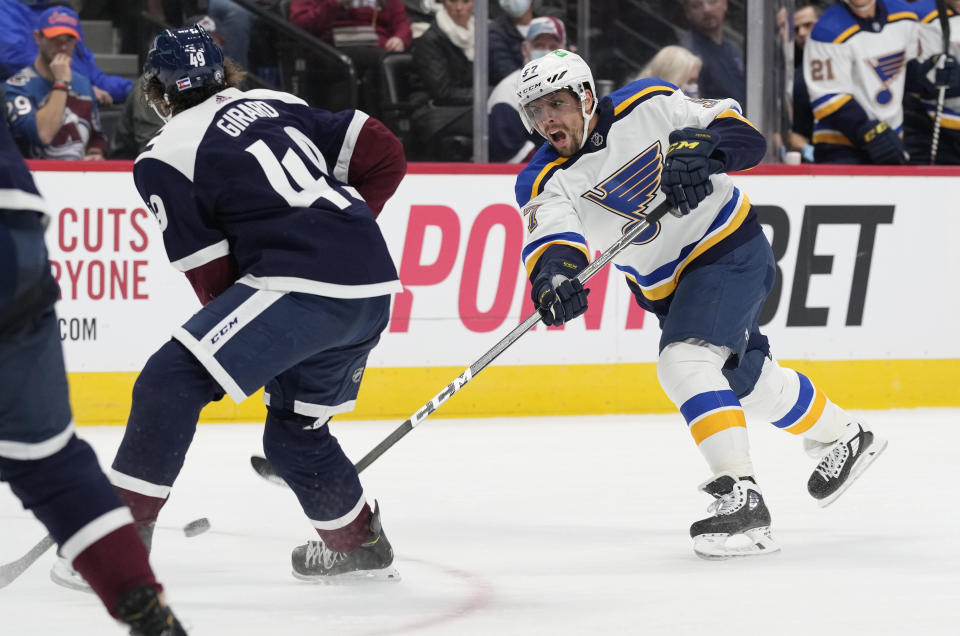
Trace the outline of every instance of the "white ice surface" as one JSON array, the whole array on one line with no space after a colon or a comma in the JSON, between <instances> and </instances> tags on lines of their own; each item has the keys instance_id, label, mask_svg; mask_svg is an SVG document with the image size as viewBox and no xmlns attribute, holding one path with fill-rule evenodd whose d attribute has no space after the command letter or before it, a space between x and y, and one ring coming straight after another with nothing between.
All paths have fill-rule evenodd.
<instances>
[{"instance_id":1,"label":"white ice surface","mask_svg":"<svg viewBox=\"0 0 960 636\"><path fill-rule=\"evenodd\" d=\"M804 491L812 463L795 437L751 423L754 463L773 517L773 532L783 551L777 555L711 563L694 557L686 530L710 502L695 486L709 475L679 415L473 420L430 419L403 439L361 475L369 498L380 500L385 530L395 549L402 582L333 587L305 584L290 577L290 549L313 535L291 492L260 480L247 464L250 453L260 453L260 425L201 425L155 536L153 563L179 616L195 635L272 636L407 634L523 635L612 634L741 636L762 635L960 634L960 558L955 540L960 522L960 410L873 411L861 415L891 441L885 454L834 505L821 510ZM56 587L47 576L55 555L50 551L19 579L0 591L0 636L120 635L94 596ZM0 564L24 554L44 533L4 485L0 490ZM334 431L351 457L360 458L400 422L334 422ZM118 427L79 429L108 466L123 430ZM206 515L213 529L193 539L183 536L182 525Z\"/></svg>"}]
</instances>

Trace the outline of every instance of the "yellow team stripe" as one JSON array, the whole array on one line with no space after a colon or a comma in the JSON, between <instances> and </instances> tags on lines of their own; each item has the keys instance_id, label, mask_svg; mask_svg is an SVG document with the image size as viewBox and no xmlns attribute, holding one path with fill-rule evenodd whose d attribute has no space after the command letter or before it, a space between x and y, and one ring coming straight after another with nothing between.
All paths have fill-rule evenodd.
<instances>
[{"instance_id":1,"label":"yellow team stripe","mask_svg":"<svg viewBox=\"0 0 960 636\"><path fill-rule=\"evenodd\" d=\"M532 272L535 265L546 249L554 245L566 245L580 250L586 257L589 263L590 257L586 248L581 244L565 241L553 241L545 244L536 250L526 261L525 266L528 278Z\"/></svg>"},{"instance_id":2,"label":"yellow team stripe","mask_svg":"<svg viewBox=\"0 0 960 636\"><path fill-rule=\"evenodd\" d=\"M732 408L712 413L693 423L690 427L690 431L695 441L698 445L706 439L715 434L734 427L746 427L745 417L742 409L736 408Z\"/></svg>"},{"instance_id":3,"label":"yellow team stripe","mask_svg":"<svg viewBox=\"0 0 960 636\"><path fill-rule=\"evenodd\" d=\"M674 292L680 276L687 266L703 253L731 234L741 226L751 207L748 197L743 193L740 206L728 225L696 247L676 271L671 280L657 287L642 290L644 296L651 300L660 300L667 297Z\"/></svg>"},{"instance_id":4,"label":"yellow team stripe","mask_svg":"<svg viewBox=\"0 0 960 636\"><path fill-rule=\"evenodd\" d=\"M756 127L747 119L732 109L728 109L717 116L716 119L727 118L734 118L747 124L756 130Z\"/></svg>"},{"instance_id":5,"label":"yellow team stripe","mask_svg":"<svg viewBox=\"0 0 960 636\"><path fill-rule=\"evenodd\" d=\"M636 93L615 107L614 114L619 115L624 110L628 108L632 103L653 92L660 91L668 91L673 94L676 90L666 85L653 85L642 90Z\"/></svg>"},{"instance_id":6,"label":"yellow team stripe","mask_svg":"<svg viewBox=\"0 0 960 636\"><path fill-rule=\"evenodd\" d=\"M841 97L831 100L814 111L814 116L816 120L821 120L836 112L852 99L852 95L846 94Z\"/></svg>"},{"instance_id":7,"label":"yellow team stripe","mask_svg":"<svg viewBox=\"0 0 960 636\"><path fill-rule=\"evenodd\" d=\"M833 43L842 43L860 30L859 25L853 25L844 31L838 36L833 40Z\"/></svg>"},{"instance_id":8,"label":"yellow team stripe","mask_svg":"<svg viewBox=\"0 0 960 636\"><path fill-rule=\"evenodd\" d=\"M888 23L903 20L913 20L915 21L919 19L917 14L914 12L906 11L890 14L888 17Z\"/></svg>"},{"instance_id":9,"label":"yellow team stripe","mask_svg":"<svg viewBox=\"0 0 960 636\"><path fill-rule=\"evenodd\" d=\"M558 157L557 159L547 164L538 175L533 184L531 191L530 199L535 198L539 193L540 185L553 168L560 166L569 159L565 157Z\"/></svg>"},{"instance_id":10,"label":"yellow team stripe","mask_svg":"<svg viewBox=\"0 0 960 636\"><path fill-rule=\"evenodd\" d=\"M619 414L671 413L680 418L676 408L659 387L655 361L646 363L543 365L491 365L454 396L431 418L519 417ZM960 359L893 359L889 360L779 360L779 364L807 375L825 395L841 407L853 409L880 409L934 407L960 407ZM421 408L434 395L462 372L464 367L412 367L366 368L355 411L336 416L335 421L387 419L400 423ZM71 404L77 425L124 425L127 420L136 372L77 372L68 374ZM201 423L263 422L267 412L260 391L238 405L228 397L208 405L200 415ZM536 377L539 391L529 391L530 377ZM646 386L651 390L635 391L636 386ZM654 321L644 329L656 329Z\"/></svg>"},{"instance_id":11,"label":"yellow team stripe","mask_svg":"<svg viewBox=\"0 0 960 636\"><path fill-rule=\"evenodd\" d=\"M815 386L815 396L812 404L806 415L795 423L783 429L788 432L797 435L804 433L808 430L820 419L826 404L826 395Z\"/></svg>"},{"instance_id":12,"label":"yellow team stripe","mask_svg":"<svg viewBox=\"0 0 960 636\"><path fill-rule=\"evenodd\" d=\"M814 144L823 143L827 143L836 145L853 146L853 143L844 135L838 132L815 132L812 140Z\"/></svg>"},{"instance_id":13,"label":"yellow team stripe","mask_svg":"<svg viewBox=\"0 0 960 636\"><path fill-rule=\"evenodd\" d=\"M938 12L937 10L933 10L923 17L918 20L922 23L929 23L936 19Z\"/></svg>"}]
</instances>

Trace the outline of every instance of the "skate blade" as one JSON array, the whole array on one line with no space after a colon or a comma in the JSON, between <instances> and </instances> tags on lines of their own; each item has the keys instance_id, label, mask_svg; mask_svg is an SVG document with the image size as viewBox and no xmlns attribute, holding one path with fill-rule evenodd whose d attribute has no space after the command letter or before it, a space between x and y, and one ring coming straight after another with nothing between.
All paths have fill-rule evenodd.
<instances>
[{"instance_id":1,"label":"skate blade","mask_svg":"<svg viewBox=\"0 0 960 636\"><path fill-rule=\"evenodd\" d=\"M816 501L820 507L826 507L832 503L843 494L876 459L886 448L888 443L885 438L881 438L874 434L873 442L868 450L857 461L851 469L851 471L845 483L836 491L827 497Z\"/></svg>"},{"instance_id":2,"label":"skate blade","mask_svg":"<svg viewBox=\"0 0 960 636\"><path fill-rule=\"evenodd\" d=\"M50 579L55 583L66 588L88 593L93 593L93 590L80 574L68 566L64 565L58 560L52 567L50 571Z\"/></svg>"},{"instance_id":3,"label":"skate blade","mask_svg":"<svg viewBox=\"0 0 960 636\"><path fill-rule=\"evenodd\" d=\"M396 568L389 566L385 568L376 570L367 570L350 572L336 575L306 575L292 570L293 575L297 580L323 585L362 585L370 583L398 582L402 579Z\"/></svg>"},{"instance_id":4,"label":"skate blade","mask_svg":"<svg viewBox=\"0 0 960 636\"><path fill-rule=\"evenodd\" d=\"M780 551L780 546L773 541L770 531L769 526L750 529L740 534L730 535L723 533L697 535L694 539L694 552L698 557L708 560L724 560L732 558L772 554Z\"/></svg>"}]
</instances>

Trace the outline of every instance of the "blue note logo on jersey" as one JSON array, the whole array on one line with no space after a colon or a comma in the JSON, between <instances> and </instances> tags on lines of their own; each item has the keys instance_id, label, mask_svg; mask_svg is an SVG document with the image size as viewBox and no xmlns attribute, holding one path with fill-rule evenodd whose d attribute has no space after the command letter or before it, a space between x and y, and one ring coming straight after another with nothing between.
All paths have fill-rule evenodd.
<instances>
[{"instance_id":1,"label":"blue note logo on jersey","mask_svg":"<svg viewBox=\"0 0 960 636\"><path fill-rule=\"evenodd\" d=\"M623 233L629 232L631 228L646 217L643 213L658 194L663 160L660 143L658 140L590 190L584 193L582 197L606 209L630 220L622 229ZM642 233L632 244L643 244L652 240L659 234L660 226L658 222Z\"/></svg>"},{"instance_id":2,"label":"blue note logo on jersey","mask_svg":"<svg viewBox=\"0 0 960 636\"><path fill-rule=\"evenodd\" d=\"M897 77L903 68L906 60L906 52L902 50L900 51L869 60L869 63L879 78L884 83L885 87L876 94L875 99L878 104L884 105L890 102L892 98L892 94L888 87L890 83Z\"/></svg>"}]
</instances>

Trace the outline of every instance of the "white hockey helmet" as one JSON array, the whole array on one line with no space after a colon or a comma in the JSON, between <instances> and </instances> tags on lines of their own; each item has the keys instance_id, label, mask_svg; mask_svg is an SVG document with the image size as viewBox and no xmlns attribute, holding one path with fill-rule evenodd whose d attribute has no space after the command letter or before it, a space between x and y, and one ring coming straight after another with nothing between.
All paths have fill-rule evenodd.
<instances>
[{"instance_id":1,"label":"white hockey helmet","mask_svg":"<svg viewBox=\"0 0 960 636\"><path fill-rule=\"evenodd\" d=\"M584 129L580 144L581 149L588 138L587 133L590 119L596 111L598 101L591 69L579 55L562 49L558 49L540 58L533 60L524 66L518 79L517 94L521 118L529 133L536 130L534 119L527 111L527 107L531 102L560 90L569 89L579 98ZM590 111L586 111L586 92L588 88L593 96L593 101Z\"/></svg>"}]
</instances>

